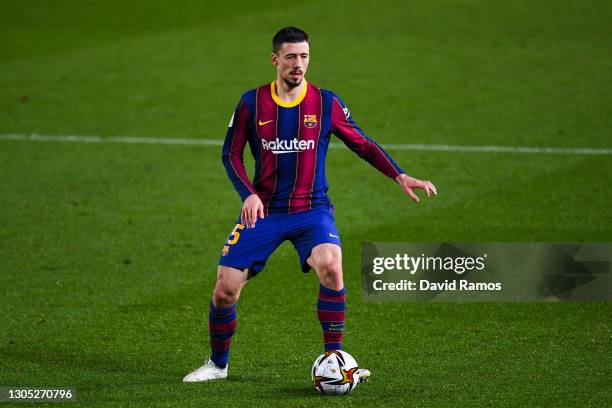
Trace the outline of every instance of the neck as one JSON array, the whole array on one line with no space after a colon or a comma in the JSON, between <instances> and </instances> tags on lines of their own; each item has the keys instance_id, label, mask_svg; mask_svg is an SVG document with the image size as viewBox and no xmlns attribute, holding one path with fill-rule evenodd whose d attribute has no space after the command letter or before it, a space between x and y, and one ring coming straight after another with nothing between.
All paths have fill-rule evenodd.
<instances>
[{"instance_id":1,"label":"neck","mask_svg":"<svg viewBox=\"0 0 612 408\"><path fill-rule=\"evenodd\" d=\"M298 98L298 96L301 94L306 84L305 78L297 87L290 87L282 79L277 77L275 84L275 88L278 98L283 101L290 102Z\"/></svg>"}]
</instances>

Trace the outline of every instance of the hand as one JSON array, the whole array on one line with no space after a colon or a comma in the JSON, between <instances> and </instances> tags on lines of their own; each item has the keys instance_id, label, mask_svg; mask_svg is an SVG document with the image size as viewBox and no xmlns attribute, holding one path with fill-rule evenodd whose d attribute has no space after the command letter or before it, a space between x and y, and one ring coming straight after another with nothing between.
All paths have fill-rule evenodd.
<instances>
[{"instance_id":1,"label":"hand","mask_svg":"<svg viewBox=\"0 0 612 408\"><path fill-rule=\"evenodd\" d=\"M437 195L437 191L434 185L429 181L422 181L409 176L405 174L401 174L394 179L400 184L400 185L406 194L410 196L412 200L418 203L420 200L419 198L413 190L413 189L418 188L425 190L428 197L432 195Z\"/></svg>"},{"instance_id":2,"label":"hand","mask_svg":"<svg viewBox=\"0 0 612 408\"><path fill-rule=\"evenodd\" d=\"M252 194L246 198L243 204L241 215L241 223L248 228L254 228L257 220L258 216L263 219L264 217L264 209L263 204L257 194Z\"/></svg>"}]
</instances>

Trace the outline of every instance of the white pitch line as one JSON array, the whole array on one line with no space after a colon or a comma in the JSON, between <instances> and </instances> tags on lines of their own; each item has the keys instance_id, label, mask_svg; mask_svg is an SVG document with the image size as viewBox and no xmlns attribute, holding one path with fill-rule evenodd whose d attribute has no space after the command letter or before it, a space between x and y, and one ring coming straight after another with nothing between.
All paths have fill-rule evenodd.
<instances>
[{"instance_id":1,"label":"white pitch line","mask_svg":"<svg viewBox=\"0 0 612 408\"><path fill-rule=\"evenodd\" d=\"M205 139L188 139L170 138L148 137L132 137L126 136L112 137L90 136L68 135L53 135L23 134L0 134L0 140L38 141L67 142L100 143L113 143L136 144L158 144L181 145L192 145L219 146L223 146L223 140Z\"/></svg>"},{"instance_id":2,"label":"white pitch line","mask_svg":"<svg viewBox=\"0 0 612 408\"><path fill-rule=\"evenodd\" d=\"M578 154L593 155L612 155L612 148L595 148L585 147L577 148L543 147L476 145L452 145L430 144L382 144L384 148L391 150L443 151L450 152L481 152L504 153L543 154L565 154L574 155ZM223 146L223 140L217 139L193 139L146 137L135 137L123 136L113 137L66 135L11 134L0 134L0 140L39 141L66 142L101 143L146 144L186 145L209 146ZM337 148L344 147L342 143L331 143L329 148Z\"/></svg>"}]
</instances>

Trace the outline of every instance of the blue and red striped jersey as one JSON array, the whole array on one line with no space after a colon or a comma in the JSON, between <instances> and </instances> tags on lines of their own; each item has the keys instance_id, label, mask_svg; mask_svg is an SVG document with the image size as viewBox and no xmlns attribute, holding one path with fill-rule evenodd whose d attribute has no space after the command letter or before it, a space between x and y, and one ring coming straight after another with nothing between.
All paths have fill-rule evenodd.
<instances>
[{"instance_id":1,"label":"blue and red striped jersey","mask_svg":"<svg viewBox=\"0 0 612 408\"><path fill-rule=\"evenodd\" d=\"M331 204L327 195L328 187L325 175L325 160L332 132L357 154L385 175L393 179L404 172L385 150L370 138L358 127L342 100L332 92L307 83L299 97L290 103L279 100L275 90L275 82L243 93L231 119L222 150L222 160L229 177L243 201L254 192L260 197L267 213L304 211L317 206ZM247 143L255 160L255 170L252 184L248 177L243 160L243 153Z\"/></svg>"}]
</instances>

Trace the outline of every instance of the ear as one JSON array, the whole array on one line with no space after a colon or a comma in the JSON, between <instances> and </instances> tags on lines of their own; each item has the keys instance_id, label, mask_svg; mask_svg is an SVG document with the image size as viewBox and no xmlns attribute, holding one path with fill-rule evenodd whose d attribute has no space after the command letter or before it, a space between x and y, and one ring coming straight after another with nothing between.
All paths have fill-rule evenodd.
<instances>
[{"instance_id":1,"label":"ear","mask_svg":"<svg viewBox=\"0 0 612 408\"><path fill-rule=\"evenodd\" d=\"M278 63L279 55L273 52L271 55L271 61L273 65L278 65Z\"/></svg>"}]
</instances>

